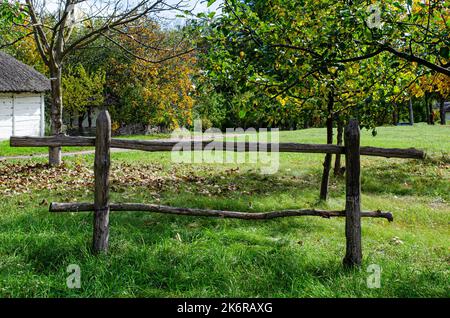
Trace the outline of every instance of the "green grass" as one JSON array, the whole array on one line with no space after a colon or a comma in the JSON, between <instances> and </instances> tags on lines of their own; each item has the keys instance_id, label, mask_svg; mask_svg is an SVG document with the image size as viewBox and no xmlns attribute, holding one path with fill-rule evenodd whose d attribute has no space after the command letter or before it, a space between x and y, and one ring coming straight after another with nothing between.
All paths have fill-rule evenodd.
<instances>
[{"instance_id":1,"label":"green grass","mask_svg":"<svg viewBox=\"0 0 450 318\"><path fill-rule=\"evenodd\" d=\"M24 162L14 160L14 174L23 184L14 188L19 194L8 193L0 182L0 296L5 297L450 297L450 194L449 127L418 125L414 127L382 127L375 139L369 132L363 131L362 144L386 147L415 147L427 150L431 157L424 161L404 160L363 157L362 162L362 202L364 210L381 210L394 212L394 224L380 219L363 219L363 267L359 270L345 270L341 265L345 250L344 219L296 218L267 221L247 221L182 217L140 213L120 213L111 215L110 251L107 256L91 256L92 214L49 215L47 202L92 201L91 176L78 183L76 177L91 170L93 155L66 159L65 177L44 166L26 167ZM154 153L128 152L112 154L112 201L158 203L178 206L249 211L268 211L276 209L305 208L343 209L345 202L345 181L341 178L331 178L330 198L327 204L318 200L323 155L282 154L279 173L269 176L259 175L257 165L173 164L169 153ZM321 128L302 131L281 133L281 141L324 143L325 133ZM66 267L77 263L81 269L82 289L74 290L66 288ZM371 263L382 266L381 289L367 288L367 268ZM46 176L62 179L48 189L42 181ZM0 173L7 173L8 163L0 163ZM33 159L34 163L44 163L45 159Z\"/></svg>"},{"instance_id":2,"label":"green grass","mask_svg":"<svg viewBox=\"0 0 450 318\"><path fill-rule=\"evenodd\" d=\"M0 157L30 156L43 155L48 153L48 148L19 147L10 147L10 143L9 140L0 141ZM118 138L129 139L148 140L169 138L168 134L156 134L155 135L127 136L123 136ZM92 150L92 147L63 147L63 152L75 152L88 150Z\"/></svg>"}]
</instances>

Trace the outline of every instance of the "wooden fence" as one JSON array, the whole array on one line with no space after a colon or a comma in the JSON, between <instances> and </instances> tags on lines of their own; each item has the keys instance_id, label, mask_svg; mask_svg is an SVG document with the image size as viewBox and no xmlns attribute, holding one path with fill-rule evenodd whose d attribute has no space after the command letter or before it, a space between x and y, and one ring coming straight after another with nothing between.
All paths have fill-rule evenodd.
<instances>
[{"instance_id":1,"label":"wooden fence","mask_svg":"<svg viewBox=\"0 0 450 318\"><path fill-rule=\"evenodd\" d=\"M393 218L392 213L379 211L371 212L361 212L361 175L360 155L394 158L404 158L421 159L425 158L425 152L414 149L392 149L368 147L360 147L360 131L358 122L353 119L345 129L345 146L289 143L271 144L249 143L235 143L211 141L184 141L180 142L164 141L143 141L116 139L111 139L111 121L108 111L102 111L97 118L97 133L95 138L59 136L38 138L34 137L12 137L10 141L12 147L46 147L95 146L95 186L94 203L52 203L49 211L54 213L71 212L94 212L93 244L93 253L107 252L109 239L109 216L111 211L147 212L193 216L231 218L249 220L265 220L285 217L316 216L325 218L340 217L346 217L346 253L343 265L351 267L360 265L362 259L361 236L361 217L384 218L392 222ZM207 145L218 147L227 151L243 152L260 151L273 151L297 153L311 153L342 154L346 156L346 198L345 211L322 211L313 209L276 211L265 213L250 213L202 209L181 208L149 204L115 204L109 202L110 148L116 148L156 152L173 151L174 147L191 150L204 149Z\"/></svg>"}]
</instances>

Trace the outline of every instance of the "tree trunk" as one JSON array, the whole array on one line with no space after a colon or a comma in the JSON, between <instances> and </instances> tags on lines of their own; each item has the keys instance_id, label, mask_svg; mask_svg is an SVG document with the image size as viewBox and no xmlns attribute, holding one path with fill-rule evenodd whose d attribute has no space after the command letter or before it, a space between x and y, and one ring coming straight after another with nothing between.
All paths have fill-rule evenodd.
<instances>
[{"instance_id":1,"label":"tree trunk","mask_svg":"<svg viewBox=\"0 0 450 318\"><path fill-rule=\"evenodd\" d=\"M89 106L88 109L87 117L88 119L88 128L92 128L92 106Z\"/></svg>"},{"instance_id":2,"label":"tree trunk","mask_svg":"<svg viewBox=\"0 0 450 318\"><path fill-rule=\"evenodd\" d=\"M85 117L84 114L82 114L78 116L78 128L80 132L81 133L83 129L83 125L84 117Z\"/></svg>"},{"instance_id":3,"label":"tree trunk","mask_svg":"<svg viewBox=\"0 0 450 318\"><path fill-rule=\"evenodd\" d=\"M409 121L411 126L415 125L414 124L414 117L413 106L412 99L410 99L409 102Z\"/></svg>"},{"instance_id":4,"label":"tree trunk","mask_svg":"<svg viewBox=\"0 0 450 318\"><path fill-rule=\"evenodd\" d=\"M335 159L334 174L336 176L342 176L344 172L344 170L341 166L341 154L337 154ZM342 121L339 120L338 122L337 131L337 144L338 146L342 146L343 144L343 139L344 127Z\"/></svg>"},{"instance_id":5,"label":"tree trunk","mask_svg":"<svg viewBox=\"0 0 450 318\"><path fill-rule=\"evenodd\" d=\"M399 122L399 119L398 108L396 104L394 104L394 107L392 115L392 120L393 126L397 126Z\"/></svg>"},{"instance_id":6,"label":"tree trunk","mask_svg":"<svg viewBox=\"0 0 450 318\"><path fill-rule=\"evenodd\" d=\"M56 65L52 65L50 68L52 97L51 116L51 135L58 135L62 133L62 109L63 105L62 98L62 68ZM49 147L49 164L52 166L57 166L61 164L61 147Z\"/></svg>"},{"instance_id":7,"label":"tree trunk","mask_svg":"<svg viewBox=\"0 0 450 318\"><path fill-rule=\"evenodd\" d=\"M326 201L328 197L328 193L329 179L331 167L332 159L332 154L327 154L323 163L324 168L322 178L320 195L320 199ZM333 117L334 95L334 91L330 91L328 99L328 116L326 125L327 127L327 144L333 144Z\"/></svg>"},{"instance_id":8,"label":"tree trunk","mask_svg":"<svg viewBox=\"0 0 450 318\"><path fill-rule=\"evenodd\" d=\"M304 129L308 129L309 127L309 119L308 117L310 116L306 115L305 114L305 118L303 123L303 127Z\"/></svg>"},{"instance_id":9,"label":"tree trunk","mask_svg":"<svg viewBox=\"0 0 450 318\"><path fill-rule=\"evenodd\" d=\"M446 125L446 119L445 104L445 100L442 96L440 102L440 124L442 125Z\"/></svg>"},{"instance_id":10,"label":"tree trunk","mask_svg":"<svg viewBox=\"0 0 450 318\"><path fill-rule=\"evenodd\" d=\"M72 111L70 111L69 114L69 128L71 129L75 128L73 126L73 119L74 121L73 117L74 115Z\"/></svg>"},{"instance_id":11,"label":"tree trunk","mask_svg":"<svg viewBox=\"0 0 450 318\"><path fill-rule=\"evenodd\" d=\"M433 109L433 104L432 102L428 102L429 112L429 117L430 115L429 121L431 125L434 125L435 123L435 121Z\"/></svg>"}]
</instances>

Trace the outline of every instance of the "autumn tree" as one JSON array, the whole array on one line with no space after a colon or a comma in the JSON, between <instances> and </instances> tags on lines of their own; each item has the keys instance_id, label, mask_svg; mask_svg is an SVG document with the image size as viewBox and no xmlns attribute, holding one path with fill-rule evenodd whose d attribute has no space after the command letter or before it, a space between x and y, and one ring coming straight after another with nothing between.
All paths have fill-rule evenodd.
<instances>
[{"instance_id":1,"label":"autumn tree","mask_svg":"<svg viewBox=\"0 0 450 318\"><path fill-rule=\"evenodd\" d=\"M440 125L446 125L445 110L444 108L445 102L450 96L450 83L449 79L445 75L438 73L428 73L427 75L422 77L413 85L411 85L410 90L411 95L417 98L424 98L424 103L425 111L427 115L427 120L428 124L434 124L433 100L439 103L439 107Z\"/></svg>"},{"instance_id":2,"label":"autumn tree","mask_svg":"<svg viewBox=\"0 0 450 318\"><path fill-rule=\"evenodd\" d=\"M35 41L39 53L48 70L51 80L52 94L51 123L51 131L53 135L62 134L62 112L63 108L62 81L63 67L68 56L77 50L85 48L102 36L114 42L124 29L119 32L120 28L142 18L150 18L169 10L183 9L185 4L182 0L174 5L169 5L162 0L117 1L109 0L61 0L55 1L53 5L48 5L45 0L25 0L23 4L21 1L12 1L13 5L21 8L22 14L27 14L24 22L17 21L16 24L26 29L25 36L32 36ZM59 147L50 148L49 155L50 164L57 165L61 163L61 151ZM167 55L171 55L174 51L170 50Z\"/></svg>"},{"instance_id":3,"label":"autumn tree","mask_svg":"<svg viewBox=\"0 0 450 318\"><path fill-rule=\"evenodd\" d=\"M123 32L116 42L122 49L123 56L114 56L109 59L108 76L108 84L109 92L115 101L111 113L116 125L135 123L141 123L147 126L160 127L164 129L171 129L192 124L192 109L194 102L192 94L194 90L192 79L196 72L196 59L194 51L189 52L190 45L183 30L163 30L155 22L139 20L127 27L127 33ZM177 48L168 52L168 47ZM183 54L176 55L176 52L183 52Z\"/></svg>"}]
</instances>

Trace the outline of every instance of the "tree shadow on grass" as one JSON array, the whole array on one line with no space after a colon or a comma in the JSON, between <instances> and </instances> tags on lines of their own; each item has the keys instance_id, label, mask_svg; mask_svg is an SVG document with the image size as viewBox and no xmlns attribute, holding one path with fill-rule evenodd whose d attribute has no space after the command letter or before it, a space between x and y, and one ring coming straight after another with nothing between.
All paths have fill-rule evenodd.
<instances>
[{"instance_id":1,"label":"tree shadow on grass","mask_svg":"<svg viewBox=\"0 0 450 318\"><path fill-rule=\"evenodd\" d=\"M43 216L24 212L24 214L18 214L3 220L2 218L0 230L3 235L0 242L0 250L3 255L16 255L20 257L27 266L31 266L36 273L47 274L57 271L64 271L67 266L77 260L83 259L88 254L91 242L92 232L85 229L80 229L80 224L85 224L86 219L80 215L75 218L67 216L63 218L55 217L50 219Z\"/></svg>"},{"instance_id":2,"label":"tree shadow on grass","mask_svg":"<svg viewBox=\"0 0 450 318\"><path fill-rule=\"evenodd\" d=\"M55 237L42 240L37 244L28 243L26 250L23 251L23 257L26 262L31 265L35 272L42 274L48 274L57 272L65 274L67 266L71 264L76 264L85 259L90 251L90 247L91 243L87 240L79 240L74 241L70 239L64 240L59 239L56 233Z\"/></svg>"},{"instance_id":3,"label":"tree shadow on grass","mask_svg":"<svg viewBox=\"0 0 450 318\"><path fill-rule=\"evenodd\" d=\"M443 197L448 197L448 180L442 176L445 167L437 165L412 160L403 162L376 163L362 169L362 193L389 194L400 196L434 196L439 195ZM441 168L442 173L438 173Z\"/></svg>"}]
</instances>

